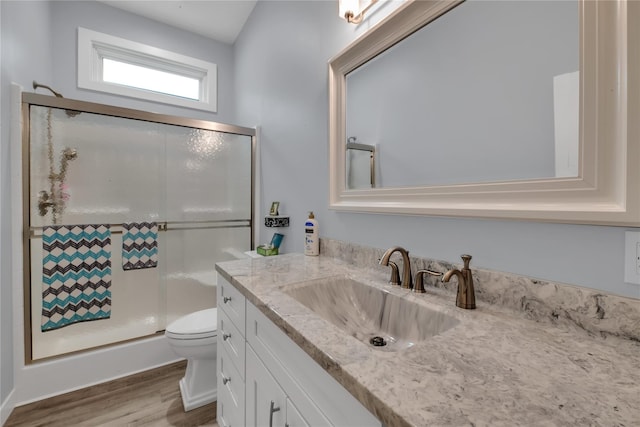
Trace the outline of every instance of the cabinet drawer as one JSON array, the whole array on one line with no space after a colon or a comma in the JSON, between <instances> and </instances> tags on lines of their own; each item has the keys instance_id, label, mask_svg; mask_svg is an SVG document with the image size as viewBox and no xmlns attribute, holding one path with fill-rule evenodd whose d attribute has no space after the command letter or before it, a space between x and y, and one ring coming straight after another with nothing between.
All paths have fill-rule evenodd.
<instances>
[{"instance_id":1,"label":"cabinet drawer","mask_svg":"<svg viewBox=\"0 0 640 427\"><path fill-rule=\"evenodd\" d=\"M246 348L244 335L240 332L229 318L224 310L219 310L218 315L217 340L218 350L226 352L226 355L229 360L239 372L244 380L245 352L245 348Z\"/></svg>"},{"instance_id":2,"label":"cabinet drawer","mask_svg":"<svg viewBox=\"0 0 640 427\"><path fill-rule=\"evenodd\" d=\"M234 365L229 360L225 351L218 351L218 360L217 391L218 395L217 406L217 421L220 426L233 427L239 427L245 425L244 413L245 409L245 384L243 379Z\"/></svg>"},{"instance_id":3,"label":"cabinet drawer","mask_svg":"<svg viewBox=\"0 0 640 427\"><path fill-rule=\"evenodd\" d=\"M223 310L228 317L241 332L244 336L245 328L245 297L225 279L218 273L217 292L217 307Z\"/></svg>"}]
</instances>

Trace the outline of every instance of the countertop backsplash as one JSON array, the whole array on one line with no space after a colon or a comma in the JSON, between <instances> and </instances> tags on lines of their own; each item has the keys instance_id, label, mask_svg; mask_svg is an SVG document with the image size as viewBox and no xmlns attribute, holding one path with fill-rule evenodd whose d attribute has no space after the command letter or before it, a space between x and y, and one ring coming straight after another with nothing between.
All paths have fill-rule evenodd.
<instances>
[{"instance_id":1,"label":"countertop backsplash","mask_svg":"<svg viewBox=\"0 0 640 427\"><path fill-rule=\"evenodd\" d=\"M640 342L640 300L606 293L602 291L527 277L514 274L477 268L472 261L470 266L473 276L477 304L488 304L540 323L545 322L560 327L579 330L605 338L611 335ZM363 246L333 239L321 239L321 255L339 259L356 267L379 273L381 280L389 280L390 268L381 266L377 263L385 250ZM462 262L452 262L414 257L409 254L413 273L420 269L429 269L443 273L452 268L461 268ZM456 279L444 284L438 277L425 276L425 288L427 292L450 293L454 302L457 286Z\"/></svg>"}]
</instances>

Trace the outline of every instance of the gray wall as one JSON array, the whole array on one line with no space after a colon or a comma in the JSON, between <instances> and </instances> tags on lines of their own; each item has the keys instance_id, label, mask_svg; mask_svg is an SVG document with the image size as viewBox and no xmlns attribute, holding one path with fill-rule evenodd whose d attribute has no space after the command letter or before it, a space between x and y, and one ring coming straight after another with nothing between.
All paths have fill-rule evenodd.
<instances>
[{"instance_id":1,"label":"gray wall","mask_svg":"<svg viewBox=\"0 0 640 427\"><path fill-rule=\"evenodd\" d=\"M457 262L461 253L471 253L474 257L471 265L598 289L626 296L640 297L640 286L623 283L625 228L527 222L345 213L328 210L328 60L344 48L357 34L355 27L338 19L336 3L319 1L291 2L268 1L258 3L235 47L238 118L240 125L261 125L262 175L262 212L267 213L271 200L281 201L281 213L291 215L291 228L282 230L286 236L282 248L284 252L303 251L303 224L307 210L314 210L322 236L382 248L400 244L416 255ZM262 228L261 242L269 242L274 229Z\"/></svg>"}]
</instances>

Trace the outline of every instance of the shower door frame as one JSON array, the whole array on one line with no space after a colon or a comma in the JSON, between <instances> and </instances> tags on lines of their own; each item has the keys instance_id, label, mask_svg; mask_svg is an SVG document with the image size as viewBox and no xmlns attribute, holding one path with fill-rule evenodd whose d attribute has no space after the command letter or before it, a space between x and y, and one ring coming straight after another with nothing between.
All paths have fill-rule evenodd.
<instances>
[{"instance_id":1,"label":"shower door frame","mask_svg":"<svg viewBox=\"0 0 640 427\"><path fill-rule=\"evenodd\" d=\"M156 113L47 95L23 92L21 109L22 117L22 213L23 277L24 355L26 365L59 358L71 355L139 340L162 334L162 330L152 334L46 357L33 360L32 353L31 258L31 240L35 235L36 227L31 227L30 190L31 163L30 140L30 107L35 106L62 109L154 123L221 132L251 137L251 203L248 224L250 228L250 248L255 249L255 221L256 157L257 129L209 121ZM172 224L185 224L185 222L160 222L158 231L167 231ZM215 224L210 226L188 227L178 227L179 230L207 228L221 228ZM213 223L233 223L246 222L246 219L213 221ZM246 225L226 225L225 228L246 227ZM208 221L192 221L201 224ZM113 231L114 235L120 231Z\"/></svg>"}]
</instances>

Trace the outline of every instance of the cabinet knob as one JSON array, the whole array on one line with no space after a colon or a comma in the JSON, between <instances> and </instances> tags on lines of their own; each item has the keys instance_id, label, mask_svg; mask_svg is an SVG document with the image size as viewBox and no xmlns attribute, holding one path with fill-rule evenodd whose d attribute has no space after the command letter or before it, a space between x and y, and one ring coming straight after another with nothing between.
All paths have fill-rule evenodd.
<instances>
[{"instance_id":1,"label":"cabinet knob","mask_svg":"<svg viewBox=\"0 0 640 427\"><path fill-rule=\"evenodd\" d=\"M231 379L230 377L226 377L223 375L222 374L222 379L223 385L225 385L232 380Z\"/></svg>"},{"instance_id":2,"label":"cabinet knob","mask_svg":"<svg viewBox=\"0 0 640 427\"><path fill-rule=\"evenodd\" d=\"M225 304L229 302L229 300L230 302L232 298L230 297L225 297L227 296L223 297L223 301Z\"/></svg>"},{"instance_id":3,"label":"cabinet knob","mask_svg":"<svg viewBox=\"0 0 640 427\"><path fill-rule=\"evenodd\" d=\"M276 412L280 411L280 407L275 407L275 405L274 401L271 401L270 406L270 412L269 427L273 427L273 414Z\"/></svg>"},{"instance_id":4,"label":"cabinet knob","mask_svg":"<svg viewBox=\"0 0 640 427\"><path fill-rule=\"evenodd\" d=\"M222 338L223 336L223 341L225 341L230 338L231 338L231 334L229 333L223 333Z\"/></svg>"}]
</instances>

